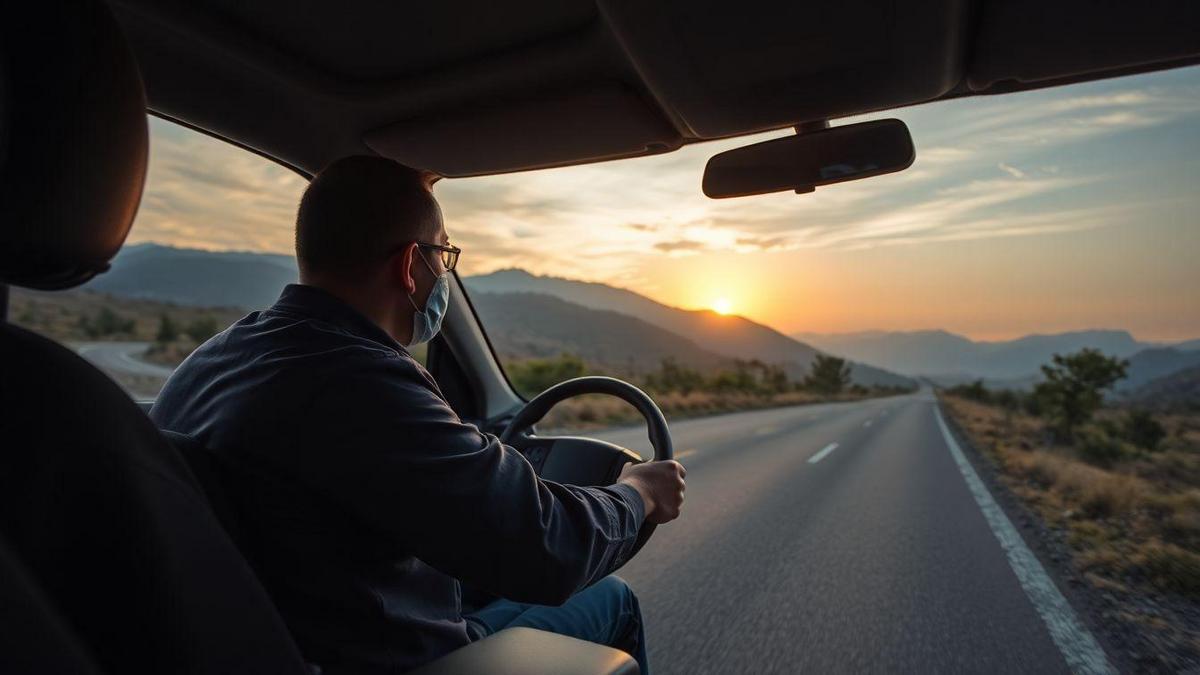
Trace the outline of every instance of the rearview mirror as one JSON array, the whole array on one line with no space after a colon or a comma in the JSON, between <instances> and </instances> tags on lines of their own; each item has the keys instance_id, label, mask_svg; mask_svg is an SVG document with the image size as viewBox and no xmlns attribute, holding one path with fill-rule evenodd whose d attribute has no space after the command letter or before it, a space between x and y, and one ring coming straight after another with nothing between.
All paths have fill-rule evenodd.
<instances>
[{"instance_id":1,"label":"rearview mirror","mask_svg":"<svg viewBox=\"0 0 1200 675\"><path fill-rule=\"evenodd\" d=\"M703 193L711 198L727 198L790 190L800 193L812 192L820 186L900 171L910 166L916 156L908 127L899 119L880 120L803 132L794 136L763 142L714 155L707 164L702 183Z\"/></svg>"}]
</instances>

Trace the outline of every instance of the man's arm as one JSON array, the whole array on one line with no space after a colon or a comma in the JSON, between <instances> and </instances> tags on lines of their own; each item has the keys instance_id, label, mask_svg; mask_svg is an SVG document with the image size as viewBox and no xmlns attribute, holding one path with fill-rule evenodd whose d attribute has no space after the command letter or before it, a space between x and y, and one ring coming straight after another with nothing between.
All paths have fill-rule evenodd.
<instances>
[{"instance_id":1,"label":"man's arm","mask_svg":"<svg viewBox=\"0 0 1200 675\"><path fill-rule=\"evenodd\" d=\"M309 409L299 469L301 479L394 539L399 547L430 565L473 586L514 600L546 604L556 604L621 565L631 552L649 500L657 522L679 506L657 484L666 482L644 469L613 486L600 488L566 486L539 479L522 455L458 419L414 361L376 357L335 376Z\"/></svg>"}]
</instances>

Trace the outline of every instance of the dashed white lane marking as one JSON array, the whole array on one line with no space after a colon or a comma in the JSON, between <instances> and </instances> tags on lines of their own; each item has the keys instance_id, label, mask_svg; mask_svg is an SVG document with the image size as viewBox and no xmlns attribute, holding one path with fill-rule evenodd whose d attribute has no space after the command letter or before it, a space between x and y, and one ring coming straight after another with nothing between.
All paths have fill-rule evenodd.
<instances>
[{"instance_id":1,"label":"dashed white lane marking","mask_svg":"<svg viewBox=\"0 0 1200 675\"><path fill-rule=\"evenodd\" d=\"M1094 636L1082 625L1071 606L1049 577L1041 564L989 492L950 433L937 404L934 404L934 413L947 445L974 498L997 539L1006 553L1010 565L1027 595L1046 625L1049 633L1073 674L1108 674L1116 672Z\"/></svg>"},{"instance_id":2,"label":"dashed white lane marking","mask_svg":"<svg viewBox=\"0 0 1200 675\"><path fill-rule=\"evenodd\" d=\"M872 420L866 420L863 424L864 429L865 428L870 427L872 423Z\"/></svg>"},{"instance_id":3,"label":"dashed white lane marking","mask_svg":"<svg viewBox=\"0 0 1200 675\"><path fill-rule=\"evenodd\" d=\"M828 445L808 459L808 463L814 464L820 461L837 449L838 443L835 442Z\"/></svg>"},{"instance_id":4,"label":"dashed white lane marking","mask_svg":"<svg viewBox=\"0 0 1200 675\"><path fill-rule=\"evenodd\" d=\"M754 432L753 436L762 436L770 434L778 431L778 427L774 426L766 426L758 428Z\"/></svg>"}]
</instances>

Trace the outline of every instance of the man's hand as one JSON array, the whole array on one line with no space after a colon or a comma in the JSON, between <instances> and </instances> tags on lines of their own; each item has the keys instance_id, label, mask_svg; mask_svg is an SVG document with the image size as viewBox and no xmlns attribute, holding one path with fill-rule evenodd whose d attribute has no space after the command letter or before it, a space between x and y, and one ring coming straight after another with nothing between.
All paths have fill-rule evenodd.
<instances>
[{"instance_id":1,"label":"man's hand","mask_svg":"<svg viewBox=\"0 0 1200 675\"><path fill-rule=\"evenodd\" d=\"M617 480L634 488L642 498L645 506L646 521L655 524L664 524L679 517L684 498L686 469L678 462L671 460L646 462L641 464L626 464Z\"/></svg>"}]
</instances>

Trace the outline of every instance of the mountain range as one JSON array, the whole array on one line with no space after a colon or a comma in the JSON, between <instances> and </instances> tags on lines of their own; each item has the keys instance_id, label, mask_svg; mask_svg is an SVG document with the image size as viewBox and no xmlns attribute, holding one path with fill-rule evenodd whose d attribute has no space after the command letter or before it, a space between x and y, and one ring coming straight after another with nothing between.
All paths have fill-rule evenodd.
<instances>
[{"instance_id":1,"label":"mountain range","mask_svg":"<svg viewBox=\"0 0 1200 675\"><path fill-rule=\"evenodd\" d=\"M297 281L298 272L294 257L284 255L244 252L217 252L179 248L149 243L125 246L114 259L110 270L89 282L85 288L114 295L200 306L228 306L256 309L268 306L276 300L284 285Z\"/></svg>"},{"instance_id":2,"label":"mountain range","mask_svg":"<svg viewBox=\"0 0 1200 675\"><path fill-rule=\"evenodd\" d=\"M631 291L598 283L535 275L519 269L505 269L487 275L467 277L463 280L472 298L494 296L531 293L554 297L581 307L630 316L685 338L701 348L729 359L755 359L784 366L791 378L800 379L806 374L819 351L776 330L743 317L722 315L709 310L687 310L665 305ZM863 363L851 363L851 375L855 382L871 385L911 386L912 380ZM635 333L622 337L626 344L638 344L640 340ZM525 324L525 330L542 330L541 325ZM491 334L491 324L485 322Z\"/></svg>"},{"instance_id":3,"label":"mountain range","mask_svg":"<svg viewBox=\"0 0 1200 675\"><path fill-rule=\"evenodd\" d=\"M668 355L697 368L739 359L755 359L783 366L793 380L805 376L818 351L771 328L740 317L722 316L710 311L691 311L667 306L630 291L606 285L532 275L520 270L506 270L463 280L495 346L504 354L515 356L544 356L567 351L606 365L638 370L655 366ZM239 252L210 252L151 244L127 246L114 261L111 270L86 285L88 289L123 296L205 306L237 306L252 309L268 306L276 299L281 288L297 279L295 260L289 256ZM854 381L866 385L912 386L914 380L857 362L850 367ZM629 344L638 346L631 362Z\"/></svg>"},{"instance_id":4,"label":"mountain range","mask_svg":"<svg viewBox=\"0 0 1200 675\"><path fill-rule=\"evenodd\" d=\"M981 378L989 385L1023 387L1038 379L1041 365L1049 363L1054 354L1072 353L1084 348L1094 348L1114 357L1130 359L1130 375L1121 388L1136 387L1155 376L1186 367L1200 355L1200 339L1169 345L1139 341L1124 330L1086 330L1044 335L1031 335L1008 341L977 341L941 330L925 331L897 332L878 331L840 334L800 333L793 336L830 353L870 363L906 375L927 377L936 381L953 382Z\"/></svg>"},{"instance_id":5,"label":"mountain range","mask_svg":"<svg viewBox=\"0 0 1200 675\"><path fill-rule=\"evenodd\" d=\"M567 351L621 372L644 371L668 357L701 370L738 359L755 359L784 366L793 380L803 377L818 352L840 355L851 361L853 379L861 384L910 385L918 375L944 384L983 378L989 386L1027 388L1038 380L1040 367L1054 355L1091 347L1130 360L1129 377L1118 386L1121 391L1133 391L1154 379L1200 364L1200 339L1169 345L1141 342L1123 330L1095 330L1029 336L1007 341L977 341L942 330L904 332L800 333L789 336L747 318L668 306L632 291L604 284L531 274L518 268L462 279L496 349L508 357L549 356ZM271 305L284 285L296 281L298 269L292 256L245 252L213 252L151 244L127 245L107 272L89 283L86 288L115 295L201 306L231 306L253 309ZM630 344L639 346L631 356Z\"/></svg>"}]
</instances>

